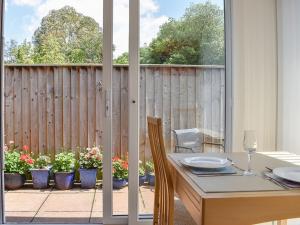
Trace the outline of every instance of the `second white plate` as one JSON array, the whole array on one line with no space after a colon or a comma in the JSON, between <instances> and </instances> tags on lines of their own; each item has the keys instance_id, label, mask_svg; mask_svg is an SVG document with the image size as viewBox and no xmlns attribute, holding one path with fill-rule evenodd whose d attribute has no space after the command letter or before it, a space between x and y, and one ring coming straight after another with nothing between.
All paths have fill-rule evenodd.
<instances>
[{"instance_id":1,"label":"second white plate","mask_svg":"<svg viewBox=\"0 0 300 225\"><path fill-rule=\"evenodd\" d=\"M273 174L277 176L278 177L291 181L295 182L299 182L300 184L300 167L281 167L273 169Z\"/></svg>"},{"instance_id":2,"label":"second white plate","mask_svg":"<svg viewBox=\"0 0 300 225\"><path fill-rule=\"evenodd\" d=\"M224 168L231 165L231 162L228 160L223 158L215 157L203 156L199 156L197 157L187 157L182 160L181 163L186 166L198 168L209 169L219 169Z\"/></svg>"}]
</instances>

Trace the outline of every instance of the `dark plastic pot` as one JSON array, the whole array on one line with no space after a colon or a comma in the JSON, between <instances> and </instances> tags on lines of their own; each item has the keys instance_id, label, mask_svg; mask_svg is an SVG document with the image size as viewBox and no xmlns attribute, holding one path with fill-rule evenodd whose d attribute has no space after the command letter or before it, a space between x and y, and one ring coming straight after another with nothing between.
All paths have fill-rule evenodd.
<instances>
[{"instance_id":1,"label":"dark plastic pot","mask_svg":"<svg viewBox=\"0 0 300 225\"><path fill-rule=\"evenodd\" d=\"M113 178L113 189L120 189L126 186L127 184L127 183L126 179L121 179Z\"/></svg>"},{"instance_id":2,"label":"dark plastic pot","mask_svg":"<svg viewBox=\"0 0 300 225\"><path fill-rule=\"evenodd\" d=\"M95 187L96 186L97 170L98 169L86 169L80 168L82 169L79 169L80 174L81 188L86 189L90 189Z\"/></svg>"},{"instance_id":3,"label":"dark plastic pot","mask_svg":"<svg viewBox=\"0 0 300 225\"><path fill-rule=\"evenodd\" d=\"M151 186L155 186L155 175L153 174L149 174L147 175L148 177L148 184Z\"/></svg>"},{"instance_id":4,"label":"dark plastic pot","mask_svg":"<svg viewBox=\"0 0 300 225\"><path fill-rule=\"evenodd\" d=\"M31 172L33 184L33 188L38 189L44 189L49 187L50 174L50 170L48 169L32 169Z\"/></svg>"},{"instance_id":5,"label":"dark plastic pot","mask_svg":"<svg viewBox=\"0 0 300 225\"><path fill-rule=\"evenodd\" d=\"M74 181L74 172L56 172L54 175L55 187L58 189L63 190L67 190L72 188Z\"/></svg>"},{"instance_id":6,"label":"dark plastic pot","mask_svg":"<svg viewBox=\"0 0 300 225\"><path fill-rule=\"evenodd\" d=\"M140 186L144 184L147 179L147 176L145 175L143 176L139 176L139 184Z\"/></svg>"},{"instance_id":7,"label":"dark plastic pot","mask_svg":"<svg viewBox=\"0 0 300 225\"><path fill-rule=\"evenodd\" d=\"M26 179L25 175L22 175L18 173L4 173L4 178L5 188L9 190L13 190L21 188L24 184Z\"/></svg>"}]
</instances>

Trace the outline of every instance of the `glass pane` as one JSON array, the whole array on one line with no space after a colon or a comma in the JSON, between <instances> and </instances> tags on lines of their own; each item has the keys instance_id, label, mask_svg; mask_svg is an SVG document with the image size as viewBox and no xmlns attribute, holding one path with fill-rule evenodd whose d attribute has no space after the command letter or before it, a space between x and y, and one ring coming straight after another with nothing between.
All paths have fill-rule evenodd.
<instances>
[{"instance_id":1,"label":"glass pane","mask_svg":"<svg viewBox=\"0 0 300 225\"><path fill-rule=\"evenodd\" d=\"M84 2L75 0L63 0L59 1L6 1L5 22L5 103L5 143L8 149L6 153L6 163L11 162L16 168L10 167L6 164L5 184L7 188L14 189L5 191L5 214L7 222L26 223L100 223L103 218L101 168L97 170L97 179L93 177L92 182L96 181L96 185L92 184L88 187L85 179L88 175L79 173L78 167L90 168L99 166L100 155L97 149L93 149L94 145L101 148L103 141L103 123L104 119L102 81L102 21L103 1L96 1L88 0ZM49 174L47 170L29 170L32 165L32 157L35 162L34 168L46 168L49 162L38 159L39 155L49 156L53 166L50 175L50 184L47 188L47 178ZM79 161L79 147L90 152L84 155L86 163ZM65 151L75 154L61 156L61 161L54 162L56 155ZM66 185L68 180L71 184L74 170L75 175L73 188ZM26 181L22 186L23 178L19 174L25 173ZM44 182L37 182L37 176L43 178ZM89 163L94 159L93 166ZM61 190L65 188L71 190Z\"/></svg>"},{"instance_id":2,"label":"glass pane","mask_svg":"<svg viewBox=\"0 0 300 225\"><path fill-rule=\"evenodd\" d=\"M147 179L145 183L140 186L139 196L140 202L139 212L141 216L153 213L154 191L152 180L155 175L152 168L152 159L147 130L147 116L155 116L163 119L163 135L167 152L174 152L177 144L182 148L177 148L178 152L194 150L202 152L223 151L225 116L225 57L224 26L224 13L223 0L213 1L195 0L185 1L177 0L173 1L165 0L140 1L140 36L141 40L140 57L141 66L140 83L140 156L141 163L140 175L144 174L142 169L146 169ZM184 134L176 139L174 130L183 130Z\"/></svg>"},{"instance_id":3,"label":"glass pane","mask_svg":"<svg viewBox=\"0 0 300 225\"><path fill-rule=\"evenodd\" d=\"M113 163L113 215L128 215L128 64L129 20L129 0L114 0L113 31L114 57L114 61L112 79L112 129Z\"/></svg>"}]
</instances>

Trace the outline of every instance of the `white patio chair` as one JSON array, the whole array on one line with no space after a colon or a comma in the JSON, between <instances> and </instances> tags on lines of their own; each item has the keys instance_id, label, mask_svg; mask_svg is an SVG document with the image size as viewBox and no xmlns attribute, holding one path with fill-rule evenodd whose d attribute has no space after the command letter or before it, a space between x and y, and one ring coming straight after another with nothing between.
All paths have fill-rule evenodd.
<instances>
[{"instance_id":1,"label":"white patio chair","mask_svg":"<svg viewBox=\"0 0 300 225\"><path fill-rule=\"evenodd\" d=\"M192 128L190 129L185 129L173 130L173 131L175 135L176 144L175 147L175 151L176 153L191 152L203 152L203 136L197 128Z\"/></svg>"}]
</instances>

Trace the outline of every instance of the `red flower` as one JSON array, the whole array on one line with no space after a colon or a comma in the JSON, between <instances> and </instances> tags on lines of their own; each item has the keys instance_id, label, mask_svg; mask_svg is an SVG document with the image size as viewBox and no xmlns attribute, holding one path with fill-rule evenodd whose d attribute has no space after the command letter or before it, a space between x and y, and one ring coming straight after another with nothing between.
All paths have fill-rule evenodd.
<instances>
[{"instance_id":1,"label":"red flower","mask_svg":"<svg viewBox=\"0 0 300 225\"><path fill-rule=\"evenodd\" d=\"M25 161L30 157L26 154L22 154L20 157L21 162L22 161Z\"/></svg>"},{"instance_id":2,"label":"red flower","mask_svg":"<svg viewBox=\"0 0 300 225\"><path fill-rule=\"evenodd\" d=\"M34 162L35 161L31 158L29 158L26 162L29 164L33 164Z\"/></svg>"},{"instance_id":3,"label":"red flower","mask_svg":"<svg viewBox=\"0 0 300 225\"><path fill-rule=\"evenodd\" d=\"M116 156L112 158L112 160L113 162L121 160L120 159L120 158Z\"/></svg>"},{"instance_id":4,"label":"red flower","mask_svg":"<svg viewBox=\"0 0 300 225\"><path fill-rule=\"evenodd\" d=\"M128 170L128 162L124 161L123 163L122 161L122 167L127 170Z\"/></svg>"},{"instance_id":5,"label":"red flower","mask_svg":"<svg viewBox=\"0 0 300 225\"><path fill-rule=\"evenodd\" d=\"M28 151L29 150L29 146L28 145L24 145L23 148L24 151Z\"/></svg>"}]
</instances>

